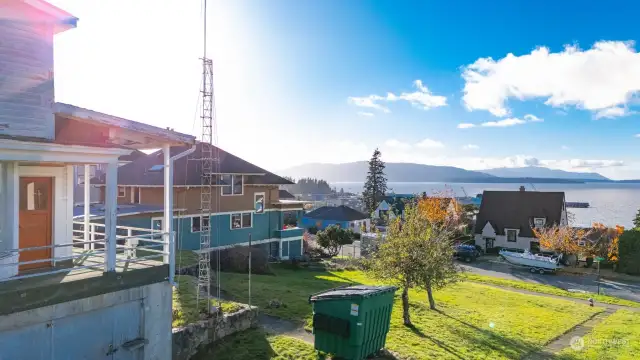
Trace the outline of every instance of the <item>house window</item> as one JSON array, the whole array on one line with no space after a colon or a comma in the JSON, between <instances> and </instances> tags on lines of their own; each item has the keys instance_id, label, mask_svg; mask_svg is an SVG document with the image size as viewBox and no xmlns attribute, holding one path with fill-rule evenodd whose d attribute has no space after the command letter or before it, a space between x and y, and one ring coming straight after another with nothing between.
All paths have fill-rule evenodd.
<instances>
[{"instance_id":1,"label":"house window","mask_svg":"<svg viewBox=\"0 0 640 360\"><path fill-rule=\"evenodd\" d=\"M126 188L124 187L118 187L118 197L125 197L126 195Z\"/></svg>"},{"instance_id":2,"label":"house window","mask_svg":"<svg viewBox=\"0 0 640 360\"><path fill-rule=\"evenodd\" d=\"M231 228L234 229L248 228L252 227L252 213L235 213L231 215Z\"/></svg>"},{"instance_id":3,"label":"house window","mask_svg":"<svg viewBox=\"0 0 640 360\"><path fill-rule=\"evenodd\" d=\"M509 229L505 232L507 232L507 241L510 242L516 242L517 238L517 231L512 229Z\"/></svg>"},{"instance_id":4,"label":"house window","mask_svg":"<svg viewBox=\"0 0 640 360\"><path fill-rule=\"evenodd\" d=\"M255 212L258 213L263 213L265 208L265 193L255 193L254 196L254 204Z\"/></svg>"},{"instance_id":5,"label":"house window","mask_svg":"<svg viewBox=\"0 0 640 360\"><path fill-rule=\"evenodd\" d=\"M156 219L152 219L152 230L155 231L162 231L162 224L163 220L160 218Z\"/></svg>"},{"instance_id":6,"label":"house window","mask_svg":"<svg viewBox=\"0 0 640 360\"><path fill-rule=\"evenodd\" d=\"M540 228L545 226L546 220L545 218L534 218L534 225L536 228Z\"/></svg>"},{"instance_id":7,"label":"house window","mask_svg":"<svg viewBox=\"0 0 640 360\"><path fill-rule=\"evenodd\" d=\"M210 221L208 217L192 217L191 220L191 232L195 232L194 233L208 230L210 225Z\"/></svg>"},{"instance_id":8,"label":"house window","mask_svg":"<svg viewBox=\"0 0 640 360\"><path fill-rule=\"evenodd\" d=\"M582 247L586 246L586 241L584 240L579 240L578 242L578 246Z\"/></svg>"},{"instance_id":9,"label":"house window","mask_svg":"<svg viewBox=\"0 0 640 360\"><path fill-rule=\"evenodd\" d=\"M140 201L141 195L141 188L139 187L131 187L130 191L131 203L135 204L139 204L142 202Z\"/></svg>"},{"instance_id":10,"label":"house window","mask_svg":"<svg viewBox=\"0 0 640 360\"><path fill-rule=\"evenodd\" d=\"M221 175L220 179L222 190L222 195L228 195L226 196L235 195L243 195L243 175Z\"/></svg>"}]
</instances>

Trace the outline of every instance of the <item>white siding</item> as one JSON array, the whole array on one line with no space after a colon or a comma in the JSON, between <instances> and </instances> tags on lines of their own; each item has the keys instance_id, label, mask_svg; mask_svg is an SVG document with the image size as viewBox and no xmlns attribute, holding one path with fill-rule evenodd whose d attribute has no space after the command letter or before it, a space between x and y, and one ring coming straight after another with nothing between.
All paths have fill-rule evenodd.
<instances>
[{"instance_id":1,"label":"white siding","mask_svg":"<svg viewBox=\"0 0 640 360\"><path fill-rule=\"evenodd\" d=\"M55 130L53 110L54 96L53 63L53 29L51 25L35 24L13 20L3 19L0 23L0 134L6 135L53 139Z\"/></svg>"},{"instance_id":2,"label":"white siding","mask_svg":"<svg viewBox=\"0 0 640 360\"><path fill-rule=\"evenodd\" d=\"M518 236L516 239L516 242L508 242L506 235L495 235L494 247L502 247L515 248L529 250L531 241L538 242L538 239L534 238L526 237L522 237ZM484 236L481 234L475 234L475 244L480 246L486 250L485 247L486 242L485 241L486 236Z\"/></svg>"}]
</instances>

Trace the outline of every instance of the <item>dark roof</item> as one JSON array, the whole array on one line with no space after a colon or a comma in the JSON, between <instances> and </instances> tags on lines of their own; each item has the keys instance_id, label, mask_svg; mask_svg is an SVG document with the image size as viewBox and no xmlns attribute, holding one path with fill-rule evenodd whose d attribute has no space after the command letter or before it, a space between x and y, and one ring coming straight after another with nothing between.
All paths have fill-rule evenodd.
<instances>
[{"instance_id":1,"label":"dark roof","mask_svg":"<svg viewBox=\"0 0 640 360\"><path fill-rule=\"evenodd\" d=\"M124 161L128 162L133 161L141 157L146 156L146 154L140 150L134 149L132 153L128 155L123 155L118 158L119 161Z\"/></svg>"},{"instance_id":2,"label":"dark roof","mask_svg":"<svg viewBox=\"0 0 640 360\"><path fill-rule=\"evenodd\" d=\"M295 196L288 192L289 191L283 190L279 190L279 199L295 199Z\"/></svg>"},{"instance_id":3,"label":"dark roof","mask_svg":"<svg viewBox=\"0 0 640 360\"><path fill-rule=\"evenodd\" d=\"M164 185L164 177L162 169L164 159L163 152L159 150L151 154L140 157L118 168L118 185ZM214 172L221 174L238 174L249 175L245 180L245 184L264 185L285 185L292 184L292 182L246 161L221 149L214 147L214 158L218 154L219 162L219 168L214 162ZM201 185L201 171L202 143L198 143L195 151L191 154L174 161L174 185ZM190 145L180 147L172 147L170 153L172 157L190 149ZM96 183L104 183L104 178ZM155 166L156 171L150 170Z\"/></svg>"},{"instance_id":4,"label":"dark roof","mask_svg":"<svg viewBox=\"0 0 640 360\"><path fill-rule=\"evenodd\" d=\"M528 237L534 237L531 227L534 218L539 217L546 218L546 225L560 224L562 212L564 208L565 197L564 192L513 191L484 191L482 201L476 222L475 233L481 234L487 222L491 224L499 235L505 235L504 228L519 229L519 236Z\"/></svg>"},{"instance_id":5,"label":"dark roof","mask_svg":"<svg viewBox=\"0 0 640 360\"><path fill-rule=\"evenodd\" d=\"M367 219L368 216L358 211L347 206L342 205L333 207L331 206L324 206L305 214L305 216L314 219L324 220L347 221L351 221Z\"/></svg>"}]
</instances>

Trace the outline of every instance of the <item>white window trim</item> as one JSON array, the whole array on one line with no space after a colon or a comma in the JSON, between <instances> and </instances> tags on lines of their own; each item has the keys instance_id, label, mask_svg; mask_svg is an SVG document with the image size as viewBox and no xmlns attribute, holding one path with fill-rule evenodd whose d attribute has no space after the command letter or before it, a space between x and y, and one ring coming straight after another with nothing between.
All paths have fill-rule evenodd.
<instances>
[{"instance_id":1,"label":"white window trim","mask_svg":"<svg viewBox=\"0 0 640 360\"><path fill-rule=\"evenodd\" d=\"M513 242L517 243L518 238L519 234L519 229L505 228L505 241L508 243L513 243ZM513 231L516 233L514 241L510 241L509 238L509 231Z\"/></svg>"},{"instance_id":2,"label":"white window trim","mask_svg":"<svg viewBox=\"0 0 640 360\"><path fill-rule=\"evenodd\" d=\"M220 174L222 175L226 175L231 176L231 185L221 185L220 188L220 192L221 196L243 196L244 194L244 177L243 175L231 174ZM241 177L241 193L239 194L234 194L233 191L233 185L235 182L236 175ZM232 193L230 194L224 194L224 191L223 191L226 186L231 186Z\"/></svg>"},{"instance_id":3,"label":"white window trim","mask_svg":"<svg viewBox=\"0 0 640 360\"><path fill-rule=\"evenodd\" d=\"M151 220L151 226L150 226L152 233L155 231L163 232L161 231L163 231L162 226L163 228L163 224L164 218L162 217L152 217ZM155 229L154 226L153 227L155 221L156 221L159 220L160 222L160 229Z\"/></svg>"},{"instance_id":4,"label":"white window trim","mask_svg":"<svg viewBox=\"0 0 640 360\"><path fill-rule=\"evenodd\" d=\"M546 224L546 218L542 217L534 217L534 225L536 228L540 227L544 227ZM537 224L538 219L539 220L542 220L542 224L540 225Z\"/></svg>"},{"instance_id":5,"label":"white window trim","mask_svg":"<svg viewBox=\"0 0 640 360\"><path fill-rule=\"evenodd\" d=\"M118 189L118 198L125 198L126 196L126 187L124 186L119 186ZM121 191L122 189L122 194L121 194L120 190Z\"/></svg>"},{"instance_id":6,"label":"white window trim","mask_svg":"<svg viewBox=\"0 0 640 360\"><path fill-rule=\"evenodd\" d=\"M190 221L191 227L190 226L191 233L200 233L202 232L202 228L203 220L207 218L206 216L199 216L198 215L190 217ZM193 230L194 225L193 224L193 220L196 218L200 218L200 230L196 231ZM211 219L209 219L209 229L211 224Z\"/></svg>"},{"instance_id":7,"label":"white window trim","mask_svg":"<svg viewBox=\"0 0 640 360\"><path fill-rule=\"evenodd\" d=\"M254 213L256 212L235 212L230 214L230 230L237 230L248 229L253 228L254 220ZM233 216L236 215L240 215L241 221L241 227L239 228L233 228ZM251 214L251 226L247 227L244 227L243 220L243 215L246 214Z\"/></svg>"},{"instance_id":8,"label":"white window trim","mask_svg":"<svg viewBox=\"0 0 640 360\"><path fill-rule=\"evenodd\" d=\"M254 213L255 211L255 205L257 202L257 197L261 195L263 196L263 211L259 213L264 213L266 210L266 193L264 192L257 192L255 193L254 194Z\"/></svg>"}]
</instances>

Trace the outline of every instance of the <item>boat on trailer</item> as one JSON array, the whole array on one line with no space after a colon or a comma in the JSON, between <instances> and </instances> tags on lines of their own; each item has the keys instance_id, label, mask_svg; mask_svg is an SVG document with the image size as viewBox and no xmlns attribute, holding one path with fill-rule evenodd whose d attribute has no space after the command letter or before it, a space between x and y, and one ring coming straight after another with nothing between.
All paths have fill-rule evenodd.
<instances>
[{"instance_id":1,"label":"boat on trailer","mask_svg":"<svg viewBox=\"0 0 640 360\"><path fill-rule=\"evenodd\" d=\"M561 256L546 256L533 254L528 251L522 252L518 252L501 249L498 255L507 262L513 265L525 267L529 268L532 273L537 273L543 274L547 272L555 272L563 267L560 263Z\"/></svg>"}]
</instances>

